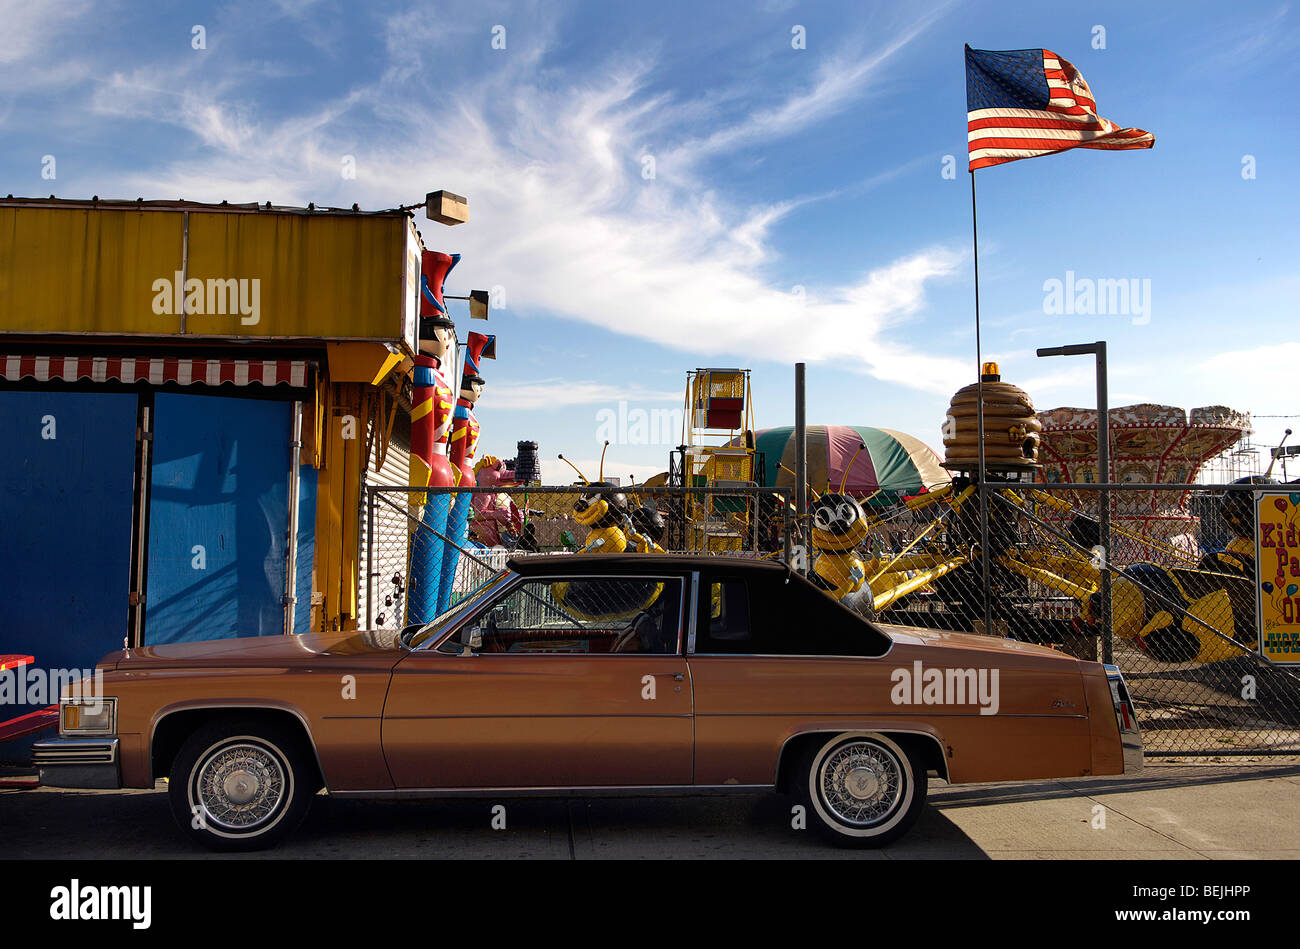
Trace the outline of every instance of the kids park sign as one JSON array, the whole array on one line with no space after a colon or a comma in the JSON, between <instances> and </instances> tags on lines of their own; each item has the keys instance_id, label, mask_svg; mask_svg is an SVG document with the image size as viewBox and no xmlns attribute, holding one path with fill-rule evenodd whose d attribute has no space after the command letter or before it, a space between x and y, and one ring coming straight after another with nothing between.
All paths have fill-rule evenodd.
<instances>
[{"instance_id":1,"label":"kids park sign","mask_svg":"<svg viewBox=\"0 0 1300 949\"><path fill-rule=\"evenodd\" d=\"M1257 616L1260 654L1271 662L1300 664L1300 492L1257 492L1255 496L1256 520Z\"/></svg>"}]
</instances>

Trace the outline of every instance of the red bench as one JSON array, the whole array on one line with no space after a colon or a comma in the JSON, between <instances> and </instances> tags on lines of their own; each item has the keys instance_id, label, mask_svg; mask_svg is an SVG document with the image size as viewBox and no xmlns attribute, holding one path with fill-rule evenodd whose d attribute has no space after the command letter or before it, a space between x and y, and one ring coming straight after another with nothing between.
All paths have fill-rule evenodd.
<instances>
[{"instance_id":1,"label":"red bench","mask_svg":"<svg viewBox=\"0 0 1300 949\"><path fill-rule=\"evenodd\" d=\"M57 704L5 721L0 721L0 743L17 739L45 729L57 724L59 716L59 706ZM29 655L0 654L0 671L11 670L34 662L34 657Z\"/></svg>"}]
</instances>

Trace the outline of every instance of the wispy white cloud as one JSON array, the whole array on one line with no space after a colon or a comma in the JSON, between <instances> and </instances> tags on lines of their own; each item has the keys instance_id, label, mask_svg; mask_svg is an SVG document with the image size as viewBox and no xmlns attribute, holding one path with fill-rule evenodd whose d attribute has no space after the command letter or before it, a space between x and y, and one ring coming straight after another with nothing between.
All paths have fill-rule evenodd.
<instances>
[{"instance_id":1,"label":"wispy white cloud","mask_svg":"<svg viewBox=\"0 0 1300 949\"><path fill-rule=\"evenodd\" d=\"M42 57L58 44L61 34L73 26L91 7L90 0L68 0L58 3L34 3L29 0L0 0L0 23L4 24L4 42L0 44L0 66L29 62Z\"/></svg>"},{"instance_id":2,"label":"wispy white cloud","mask_svg":"<svg viewBox=\"0 0 1300 949\"><path fill-rule=\"evenodd\" d=\"M552 378L519 382L491 383L491 404L494 409L551 409L580 405L616 405L621 401L639 404L682 403L682 391L652 390L636 385L621 386L589 381L581 381L556 377Z\"/></svg>"},{"instance_id":3,"label":"wispy white cloud","mask_svg":"<svg viewBox=\"0 0 1300 949\"><path fill-rule=\"evenodd\" d=\"M430 67L419 31L428 25L418 12L394 15L385 28L391 52L381 75L297 114L270 115L264 85L249 95L247 64L208 56L200 79L191 59L112 75L96 92L91 105L102 114L171 123L190 134L199 151L121 178L126 195L179 195L198 200L264 201L392 207L442 186L471 197L472 223L452 231L422 227L432 245L465 254L456 278L471 286L504 286L511 307L602 328L695 354L760 359L836 362L909 387L941 392L968 366L908 343L898 327L925 309L927 287L962 273L963 252L942 246L911 249L833 282L809 274L801 297L774 283L768 270L783 257L772 231L809 199L782 195L756 201L730 194L709 163L757 142L792 136L856 103L889 60L933 23L942 6L875 40L875 47L830 54L810 85L776 100L759 89L709 94L751 106L745 116L699 138L700 105L657 90L654 61L624 56L561 84L546 68L548 33L514 34L498 68L469 77ZM645 142L661 142L657 167L671 172L642 177ZM536 393L493 390L498 405L527 403ZM343 156L355 156L356 179L340 177Z\"/></svg>"},{"instance_id":4,"label":"wispy white cloud","mask_svg":"<svg viewBox=\"0 0 1300 949\"><path fill-rule=\"evenodd\" d=\"M869 52L845 51L821 61L811 88L794 93L773 106L752 111L743 120L717 130L704 137L687 141L669 154L668 167L691 168L707 156L789 137L829 118L860 98L872 79L876 78L890 59L929 28L951 4L944 4L922 13L913 21L900 28Z\"/></svg>"},{"instance_id":5,"label":"wispy white cloud","mask_svg":"<svg viewBox=\"0 0 1300 949\"><path fill-rule=\"evenodd\" d=\"M1271 9L1253 11L1253 15L1236 17L1234 27L1215 35L1213 41L1201 44L1196 55L1189 57L1189 62L1199 62L1202 75L1206 66L1239 70L1259 70L1267 68L1274 58L1293 53L1300 48L1300 34L1289 2L1275 5Z\"/></svg>"},{"instance_id":6,"label":"wispy white cloud","mask_svg":"<svg viewBox=\"0 0 1300 949\"><path fill-rule=\"evenodd\" d=\"M80 32L84 30L83 19L91 8L91 0L67 0L61 3L33 3L28 0L0 0L0 22L3 26L3 38L0 42L0 128L8 128L13 110L31 95L46 95L73 87L88 80L93 72L91 64L83 53Z\"/></svg>"}]
</instances>

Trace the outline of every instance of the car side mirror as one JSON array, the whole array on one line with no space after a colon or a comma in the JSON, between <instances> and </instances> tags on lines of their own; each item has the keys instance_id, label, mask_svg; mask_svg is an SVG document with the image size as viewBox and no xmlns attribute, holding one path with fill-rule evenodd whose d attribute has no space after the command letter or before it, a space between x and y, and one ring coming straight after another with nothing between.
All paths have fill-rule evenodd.
<instances>
[{"instance_id":1,"label":"car side mirror","mask_svg":"<svg viewBox=\"0 0 1300 949\"><path fill-rule=\"evenodd\" d=\"M481 627L477 626L463 628L460 635L460 641L463 648L461 654L463 656L473 656L477 650L482 649L482 632Z\"/></svg>"}]
</instances>

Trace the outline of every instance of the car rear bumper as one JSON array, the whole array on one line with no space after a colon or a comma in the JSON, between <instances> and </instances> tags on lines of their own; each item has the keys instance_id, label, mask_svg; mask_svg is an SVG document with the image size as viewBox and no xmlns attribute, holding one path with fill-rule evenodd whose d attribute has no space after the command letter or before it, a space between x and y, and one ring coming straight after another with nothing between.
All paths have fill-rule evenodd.
<instances>
[{"instance_id":1,"label":"car rear bumper","mask_svg":"<svg viewBox=\"0 0 1300 949\"><path fill-rule=\"evenodd\" d=\"M60 738L33 744L33 763L39 770L40 786L88 789L113 789L121 787L119 753L119 739L115 737L93 738Z\"/></svg>"},{"instance_id":2,"label":"car rear bumper","mask_svg":"<svg viewBox=\"0 0 1300 949\"><path fill-rule=\"evenodd\" d=\"M1104 666L1111 692L1121 742L1123 759L1123 773L1141 773L1143 762L1143 745L1140 728L1132 701L1122 674L1117 666L1108 664Z\"/></svg>"}]
</instances>

